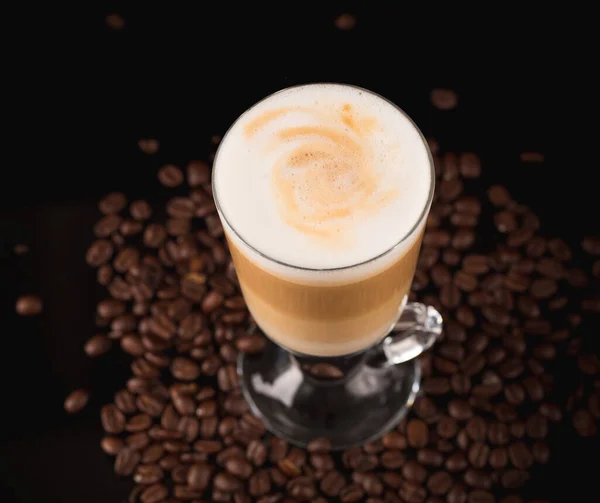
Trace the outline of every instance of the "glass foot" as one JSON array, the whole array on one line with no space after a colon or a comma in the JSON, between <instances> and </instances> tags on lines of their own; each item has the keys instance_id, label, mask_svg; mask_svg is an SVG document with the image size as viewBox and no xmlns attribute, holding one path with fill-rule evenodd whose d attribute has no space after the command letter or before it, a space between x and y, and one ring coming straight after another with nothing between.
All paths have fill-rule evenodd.
<instances>
[{"instance_id":1,"label":"glass foot","mask_svg":"<svg viewBox=\"0 0 600 503\"><path fill-rule=\"evenodd\" d=\"M326 437L332 442L333 449L344 449L376 439L399 423L413 403L420 386L421 376L419 362L415 359L399 364L390 364L379 346L360 355L347 358L325 359L321 358L311 361L302 357L296 357L269 341L261 355L240 355L238 370L243 391L254 413L261 418L272 433L300 447L305 447L313 438Z\"/></svg>"}]
</instances>

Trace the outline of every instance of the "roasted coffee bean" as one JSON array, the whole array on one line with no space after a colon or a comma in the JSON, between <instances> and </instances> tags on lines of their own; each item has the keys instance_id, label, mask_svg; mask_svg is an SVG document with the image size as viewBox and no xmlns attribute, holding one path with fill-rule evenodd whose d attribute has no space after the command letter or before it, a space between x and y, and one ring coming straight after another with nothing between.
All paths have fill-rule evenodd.
<instances>
[{"instance_id":1,"label":"roasted coffee bean","mask_svg":"<svg viewBox=\"0 0 600 503\"><path fill-rule=\"evenodd\" d=\"M485 443L481 442L474 442L469 449L468 457L470 464L476 468L483 468L487 463L490 449Z\"/></svg>"},{"instance_id":2,"label":"roasted coffee bean","mask_svg":"<svg viewBox=\"0 0 600 503\"><path fill-rule=\"evenodd\" d=\"M164 226L156 223L152 223L147 226L144 232L143 239L145 245L151 248L159 248L164 242L167 237L167 232Z\"/></svg>"},{"instance_id":3,"label":"roasted coffee bean","mask_svg":"<svg viewBox=\"0 0 600 503\"><path fill-rule=\"evenodd\" d=\"M135 396L127 390L124 389L119 391L115 395L115 405L124 413L128 414L132 414L136 411Z\"/></svg>"},{"instance_id":4,"label":"roasted coffee bean","mask_svg":"<svg viewBox=\"0 0 600 503\"><path fill-rule=\"evenodd\" d=\"M450 474L444 471L437 471L430 476L427 482L427 486L430 492L435 495L442 495L447 493L452 486L453 480Z\"/></svg>"},{"instance_id":5,"label":"roasted coffee bean","mask_svg":"<svg viewBox=\"0 0 600 503\"><path fill-rule=\"evenodd\" d=\"M437 415L437 409L434 403L428 396L422 396L417 398L414 405L414 409L417 415L426 421L430 421L434 419Z\"/></svg>"},{"instance_id":6,"label":"roasted coffee bean","mask_svg":"<svg viewBox=\"0 0 600 503\"><path fill-rule=\"evenodd\" d=\"M141 503L159 503L163 501L169 495L168 490L166 486L161 484L154 484L145 489L141 494L140 499Z\"/></svg>"},{"instance_id":7,"label":"roasted coffee bean","mask_svg":"<svg viewBox=\"0 0 600 503\"><path fill-rule=\"evenodd\" d=\"M107 263L110 259L113 253L113 245L110 241L103 239L96 241L91 245L86 254L86 261L90 266L97 267L101 266Z\"/></svg>"},{"instance_id":8,"label":"roasted coffee bean","mask_svg":"<svg viewBox=\"0 0 600 503\"><path fill-rule=\"evenodd\" d=\"M358 484L352 484L347 486L340 490L339 496L341 503L351 503L356 502L362 499L364 495L364 491Z\"/></svg>"},{"instance_id":9,"label":"roasted coffee bean","mask_svg":"<svg viewBox=\"0 0 600 503\"><path fill-rule=\"evenodd\" d=\"M277 462L277 466L282 473L288 477L296 477L301 474L301 471L295 463L289 459L285 458Z\"/></svg>"},{"instance_id":10,"label":"roasted coffee bean","mask_svg":"<svg viewBox=\"0 0 600 503\"><path fill-rule=\"evenodd\" d=\"M85 390L81 389L77 389L70 393L65 399L64 404L64 410L70 414L74 414L79 412L84 409L87 404L89 400L89 393ZM111 422L111 426L117 427L117 425ZM119 433L107 430L107 432L112 433Z\"/></svg>"},{"instance_id":11,"label":"roasted coffee bean","mask_svg":"<svg viewBox=\"0 0 600 503\"><path fill-rule=\"evenodd\" d=\"M550 455L550 450L547 444L542 442L538 441L533 445L532 452L534 458L538 463L545 464L549 461Z\"/></svg>"},{"instance_id":12,"label":"roasted coffee bean","mask_svg":"<svg viewBox=\"0 0 600 503\"><path fill-rule=\"evenodd\" d=\"M271 491L271 482L268 470L260 470L254 474L253 474L249 480L249 484L248 486L250 494L255 497L263 496L267 494Z\"/></svg>"},{"instance_id":13,"label":"roasted coffee bean","mask_svg":"<svg viewBox=\"0 0 600 503\"><path fill-rule=\"evenodd\" d=\"M196 187L201 185L210 181L210 169L206 163L202 161L196 160L190 162L187 166L187 178L188 184L192 187Z\"/></svg>"},{"instance_id":14,"label":"roasted coffee bean","mask_svg":"<svg viewBox=\"0 0 600 503\"><path fill-rule=\"evenodd\" d=\"M500 469L505 467L508 461L508 454L506 448L502 447L498 447L491 450L489 456L489 463L492 468L496 469Z\"/></svg>"},{"instance_id":15,"label":"roasted coffee bean","mask_svg":"<svg viewBox=\"0 0 600 503\"><path fill-rule=\"evenodd\" d=\"M572 422L573 426L578 434L583 437L592 437L596 435L597 429L596 422L593 417L591 413L587 410L583 409L578 409L573 413L572 418ZM541 436L537 436L533 438L541 438Z\"/></svg>"},{"instance_id":16,"label":"roasted coffee bean","mask_svg":"<svg viewBox=\"0 0 600 503\"><path fill-rule=\"evenodd\" d=\"M159 444L149 444L143 451L141 457L141 462L147 464L155 463L163 456L164 452L164 448Z\"/></svg>"},{"instance_id":17,"label":"roasted coffee bean","mask_svg":"<svg viewBox=\"0 0 600 503\"><path fill-rule=\"evenodd\" d=\"M446 416L440 418L437 424L437 432L440 437L445 438L453 438L456 434L458 430L457 424L455 420Z\"/></svg>"},{"instance_id":18,"label":"roasted coffee bean","mask_svg":"<svg viewBox=\"0 0 600 503\"><path fill-rule=\"evenodd\" d=\"M102 439L101 443L101 447L104 452L110 455L117 455L124 446L123 440L117 437L107 436Z\"/></svg>"},{"instance_id":19,"label":"roasted coffee bean","mask_svg":"<svg viewBox=\"0 0 600 503\"><path fill-rule=\"evenodd\" d=\"M438 467L442 465L444 461L443 455L438 451L431 449L420 449L417 454L417 460L422 464L426 466Z\"/></svg>"},{"instance_id":20,"label":"roasted coffee bean","mask_svg":"<svg viewBox=\"0 0 600 503\"><path fill-rule=\"evenodd\" d=\"M125 440L127 445L130 449L137 450L141 450L148 446L150 439L147 433L143 432L140 432L129 435Z\"/></svg>"},{"instance_id":21,"label":"roasted coffee bean","mask_svg":"<svg viewBox=\"0 0 600 503\"><path fill-rule=\"evenodd\" d=\"M117 475L124 476L128 476L132 474L140 460L141 455L137 451L127 447L124 447L117 453L114 466L114 470Z\"/></svg>"},{"instance_id":22,"label":"roasted coffee bean","mask_svg":"<svg viewBox=\"0 0 600 503\"><path fill-rule=\"evenodd\" d=\"M427 492L426 488L414 483L410 482L405 482L398 492L401 498L408 503L420 503L424 502Z\"/></svg>"},{"instance_id":23,"label":"roasted coffee bean","mask_svg":"<svg viewBox=\"0 0 600 503\"><path fill-rule=\"evenodd\" d=\"M120 344L123 351L133 356L141 356L145 351L144 344L143 346L142 340L138 335L134 334L128 334L123 336L120 340Z\"/></svg>"},{"instance_id":24,"label":"roasted coffee bean","mask_svg":"<svg viewBox=\"0 0 600 503\"><path fill-rule=\"evenodd\" d=\"M466 488L460 483L456 483L450 490L447 495L447 503L467 503L467 495Z\"/></svg>"},{"instance_id":25,"label":"roasted coffee bean","mask_svg":"<svg viewBox=\"0 0 600 503\"><path fill-rule=\"evenodd\" d=\"M100 201L98 206L101 212L107 215L111 214L115 214L121 211L125 207L127 203L127 199L125 195L121 193L117 192L113 192L104 196Z\"/></svg>"},{"instance_id":26,"label":"roasted coffee bean","mask_svg":"<svg viewBox=\"0 0 600 503\"><path fill-rule=\"evenodd\" d=\"M299 477L292 480L287 484L286 488L290 495L294 498L299 501L311 501L314 497L316 493L314 485L312 481L309 477Z\"/></svg>"},{"instance_id":27,"label":"roasted coffee bean","mask_svg":"<svg viewBox=\"0 0 600 503\"><path fill-rule=\"evenodd\" d=\"M105 216L98 221L94 226L93 231L96 237L100 238L104 238L108 237L119 228L122 218L115 214L111 214Z\"/></svg>"},{"instance_id":28,"label":"roasted coffee bean","mask_svg":"<svg viewBox=\"0 0 600 503\"><path fill-rule=\"evenodd\" d=\"M213 480L213 487L221 491L228 492L232 492L239 491L243 487L243 483L236 477L226 472L221 472L216 475Z\"/></svg>"},{"instance_id":29,"label":"roasted coffee bean","mask_svg":"<svg viewBox=\"0 0 600 503\"><path fill-rule=\"evenodd\" d=\"M323 493L327 496L331 497L335 497L339 495L341 490L345 487L346 483L343 477L339 472L335 471L331 471L324 476L320 483L320 488Z\"/></svg>"},{"instance_id":30,"label":"roasted coffee bean","mask_svg":"<svg viewBox=\"0 0 600 503\"><path fill-rule=\"evenodd\" d=\"M467 356L460 366L461 371L467 376L471 377L477 374L484 368L485 364L485 358L478 352L473 352Z\"/></svg>"},{"instance_id":31,"label":"roasted coffee bean","mask_svg":"<svg viewBox=\"0 0 600 503\"><path fill-rule=\"evenodd\" d=\"M130 418L127 422L125 426L125 430L129 432L138 432L147 430L152 424L152 419L146 414L139 414Z\"/></svg>"},{"instance_id":32,"label":"roasted coffee bean","mask_svg":"<svg viewBox=\"0 0 600 503\"><path fill-rule=\"evenodd\" d=\"M448 471L452 472L456 472L463 471L467 467L468 463L467 458L464 453L459 451L453 454L446 459L445 466Z\"/></svg>"},{"instance_id":33,"label":"roasted coffee bean","mask_svg":"<svg viewBox=\"0 0 600 503\"><path fill-rule=\"evenodd\" d=\"M172 360L171 366L171 372L175 378L186 381L192 381L196 379L200 376L200 366L193 361L182 357L177 357Z\"/></svg>"},{"instance_id":34,"label":"roasted coffee bean","mask_svg":"<svg viewBox=\"0 0 600 503\"><path fill-rule=\"evenodd\" d=\"M546 417L542 416L541 414L535 413L529 417L526 423L526 432L528 436L534 439L541 439L547 436L548 429L548 425Z\"/></svg>"},{"instance_id":35,"label":"roasted coffee bean","mask_svg":"<svg viewBox=\"0 0 600 503\"><path fill-rule=\"evenodd\" d=\"M487 424L481 417L475 416L470 418L466 426L466 431L469 438L475 442L481 442L485 440L487 431Z\"/></svg>"},{"instance_id":36,"label":"roasted coffee bean","mask_svg":"<svg viewBox=\"0 0 600 503\"><path fill-rule=\"evenodd\" d=\"M154 484L162 480L164 476L163 470L157 465L150 464L148 465L138 465L133 477L134 482L139 484L146 485Z\"/></svg>"},{"instance_id":37,"label":"roasted coffee bean","mask_svg":"<svg viewBox=\"0 0 600 503\"><path fill-rule=\"evenodd\" d=\"M491 477L487 472L482 470L469 468L465 471L464 478L465 483L471 487L478 489L488 489L492 486L492 481Z\"/></svg>"},{"instance_id":38,"label":"roasted coffee bean","mask_svg":"<svg viewBox=\"0 0 600 503\"><path fill-rule=\"evenodd\" d=\"M164 407L164 403L156 397L147 393L143 393L136 400L136 404L139 409L147 414L152 417L159 417L162 412Z\"/></svg>"},{"instance_id":39,"label":"roasted coffee bean","mask_svg":"<svg viewBox=\"0 0 600 503\"><path fill-rule=\"evenodd\" d=\"M395 450L390 450L382 453L380 457L380 462L383 467L389 470L400 468L404 464L405 460L405 456L401 451ZM362 471L368 471L367 469Z\"/></svg>"},{"instance_id":40,"label":"roasted coffee bean","mask_svg":"<svg viewBox=\"0 0 600 503\"><path fill-rule=\"evenodd\" d=\"M448 411L451 417L455 419L463 421L469 419L473 413L471 408L468 402L464 400L460 399L453 399L448 404Z\"/></svg>"},{"instance_id":41,"label":"roasted coffee bean","mask_svg":"<svg viewBox=\"0 0 600 503\"><path fill-rule=\"evenodd\" d=\"M462 374L456 373L451 378L451 382L452 388L456 394L461 395L465 395L470 391L471 387L471 382L469 377Z\"/></svg>"},{"instance_id":42,"label":"roasted coffee bean","mask_svg":"<svg viewBox=\"0 0 600 503\"><path fill-rule=\"evenodd\" d=\"M382 443L384 447L388 449L401 450L407 448L407 440L405 435L398 432L393 431L385 434L382 439Z\"/></svg>"},{"instance_id":43,"label":"roasted coffee bean","mask_svg":"<svg viewBox=\"0 0 600 503\"><path fill-rule=\"evenodd\" d=\"M420 484L424 482L427 477L427 470L419 463L413 460L410 460L403 465L402 470L402 475L405 480L413 482Z\"/></svg>"},{"instance_id":44,"label":"roasted coffee bean","mask_svg":"<svg viewBox=\"0 0 600 503\"><path fill-rule=\"evenodd\" d=\"M194 443L194 450L203 453L210 454L214 454L218 452L222 449L222 443L217 440L199 440Z\"/></svg>"},{"instance_id":45,"label":"roasted coffee bean","mask_svg":"<svg viewBox=\"0 0 600 503\"><path fill-rule=\"evenodd\" d=\"M238 350L244 353L252 354L260 352L264 347L266 343L266 339L258 334L246 334L241 336L236 339L235 344Z\"/></svg>"},{"instance_id":46,"label":"roasted coffee bean","mask_svg":"<svg viewBox=\"0 0 600 503\"><path fill-rule=\"evenodd\" d=\"M125 417L121 411L113 404L109 404L102 407L101 412L101 419L102 425L105 431L109 433L116 434L120 433L124 430L125 424Z\"/></svg>"},{"instance_id":47,"label":"roasted coffee bean","mask_svg":"<svg viewBox=\"0 0 600 503\"><path fill-rule=\"evenodd\" d=\"M324 454L318 453L310 456L310 462L313 467L319 472L327 472L334 469L334 465L333 458L328 454Z\"/></svg>"},{"instance_id":48,"label":"roasted coffee bean","mask_svg":"<svg viewBox=\"0 0 600 503\"><path fill-rule=\"evenodd\" d=\"M487 491L481 490L470 491L468 498L468 503L495 503L496 500L493 494Z\"/></svg>"},{"instance_id":49,"label":"roasted coffee bean","mask_svg":"<svg viewBox=\"0 0 600 503\"><path fill-rule=\"evenodd\" d=\"M492 444L499 445L503 445L508 443L509 437L509 431L507 425L503 423L498 422L494 422L488 426L488 438Z\"/></svg>"},{"instance_id":50,"label":"roasted coffee bean","mask_svg":"<svg viewBox=\"0 0 600 503\"><path fill-rule=\"evenodd\" d=\"M429 438L429 431L427 425L423 420L414 419L409 421L407 427L407 434L408 442L411 447L418 448L424 447L427 445Z\"/></svg>"},{"instance_id":51,"label":"roasted coffee bean","mask_svg":"<svg viewBox=\"0 0 600 503\"><path fill-rule=\"evenodd\" d=\"M533 281L531 287L531 292L533 296L538 299L546 299L555 294L557 290L557 286L556 281L548 278L541 278Z\"/></svg>"},{"instance_id":52,"label":"roasted coffee bean","mask_svg":"<svg viewBox=\"0 0 600 503\"><path fill-rule=\"evenodd\" d=\"M88 339L84 347L84 350L88 356L92 357L96 357L106 353L111 349L112 343L110 339L100 333Z\"/></svg>"},{"instance_id":53,"label":"roasted coffee bean","mask_svg":"<svg viewBox=\"0 0 600 503\"><path fill-rule=\"evenodd\" d=\"M161 184L165 186L170 188L175 187L179 185L183 182L184 178L183 172L176 165L169 164L160 168L158 172L158 178Z\"/></svg>"}]
</instances>

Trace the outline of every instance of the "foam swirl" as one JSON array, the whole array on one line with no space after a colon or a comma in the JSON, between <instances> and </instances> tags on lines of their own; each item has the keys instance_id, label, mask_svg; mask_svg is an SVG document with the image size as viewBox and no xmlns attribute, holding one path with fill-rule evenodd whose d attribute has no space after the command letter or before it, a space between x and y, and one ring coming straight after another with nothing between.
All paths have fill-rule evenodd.
<instances>
[{"instance_id":1,"label":"foam swirl","mask_svg":"<svg viewBox=\"0 0 600 503\"><path fill-rule=\"evenodd\" d=\"M274 134L265 144L265 149L275 154L271 183L280 216L285 223L303 233L326 241L331 244L339 244L351 238L353 227L357 222L388 204L400 195L398 189L383 186L381 177L377 170L370 138L380 127L376 119L356 112L350 104L345 104L335 110L317 109L309 107L290 107L267 110L246 125L245 132L248 138L258 134L274 121L283 116L292 113L306 114L310 121L300 121L294 126L275 130Z\"/></svg>"}]
</instances>

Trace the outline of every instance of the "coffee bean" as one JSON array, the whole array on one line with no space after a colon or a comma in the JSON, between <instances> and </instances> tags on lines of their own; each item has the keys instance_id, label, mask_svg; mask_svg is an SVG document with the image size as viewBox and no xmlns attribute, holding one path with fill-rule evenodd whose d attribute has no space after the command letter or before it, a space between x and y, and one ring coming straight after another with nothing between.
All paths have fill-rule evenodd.
<instances>
[{"instance_id":1,"label":"coffee bean","mask_svg":"<svg viewBox=\"0 0 600 503\"><path fill-rule=\"evenodd\" d=\"M571 260L572 256L571 250L568 246L563 240L554 238L548 241L548 249L553 256L560 260L564 262Z\"/></svg>"},{"instance_id":2,"label":"coffee bean","mask_svg":"<svg viewBox=\"0 0 600 503\"><path fill-rule=\"evenodd\" d=\"M138 466L133 477L134 482L140 484L147 485L154 484L162 480L164 475L163 471L160 467L156 465L151 464L149 465L138 465Z\"/></svg>"},{"instance_id":3,"label":"coffee bean","mask_svg":"<svg viewBox=\"0 0 600 503\"><path fill-rule=\"evenodd\" d=\"M462 256L457 250L451 249L446 249L443 253L442 258L443 262L447 265L451 266L455 266L459 264Z\"/></svg>"},{"instance_id":4,"label":"coffee bean","mask_svg":"<svg viewBox=\"0 0 600 503\"><path fill-rule=\"evenodd\" d=\"M467 458L463 452L456 452L446 459L445 466L448 471L454 472L463 471L467 466L468 462Z\"/></svg>"},{"instance_id":5,"label":"coffee bean","mask_svg":"<svg viewBox=\"0 0 600 503\"><path fill-rule=\"evenodd\" d=\"M469 463L476 468L483 468L487 463L490 450L486 444L482 442L476 442L470 446L468 455Z\"/></svg>"},{"instance_id":6,"label":"coffee bean","mask_svg":"<svg viewBox=\"0 0 600 503\"><path fill-rule=\"evenodd\" d=\"M461 270L460 270L455 273L454 278L454 284L461 290L466 292L470 292L474 291L477 286L477 278L473 275Z\"/></svg>"},{"instance_id":7,"label":"coffee bean","mask_svg":"<svg viewBox=\"0 0 600 503\"><path fill-rule=\"evenodd\" d=\"M456 483L450 490L447 495L447 503L467 503L467 495L466 488L460 483Z\"/></svg>"},{"instance_id":8,"label":"coffee bean","mask_svg":"<svg viewBox=\"0 0 600 503\"><path fill-rule=\"evenodd\" d=\"M451 417L458 420L464 421L470 418L473 413L471 408L467 401L460 399L453 399L448 404L448 411Z\"/></svg>"},{"instance_id":9,"label":"coffee bean","mask_svg":"<svg viewBox=\"0 0 600 503\"><path fill-rule=\"evenodd\" d=\"M478 489L489 489L492 484L491 476L485 471L478 469L468 468L464 475L464 479L465 483L471 487Z\"/></svg>"},{"instance_id":10,"label":"coffee bean","mask_svg":"<svg viewBox=\"0 0 600 503\"><path fill-rule=\"evenodd\" d=\"M417 454L417 459L422 465L429 466L438 467L442 465L444 461L443 455L439 452L435 450L431 449L420 449Z\"/></svg>"},{"instance_id":11,"label":"coffee bean","mask_svg":"<svg viewBox=\"0 0 600 503\"><path fill-rule=\"evenodd\" d=\"M450 417L444 416L440 418L437 424L437 432L440 437L445 438L452 438L457 434L458 428L456 421Z\"/></svg>"},{"instance_id":12,"label":"coffee bean","mask_svg":"<svg viewBox=\"0 0 600 503\"><path fill-rule=\"evenodd\" d=\"M207 164L203 161L195 160L188 163L187 168L187 178L188 184L192 187L196 187L201 185L210 181L210 170Z\"/></svg>"},{"instance_id":13,"label":"coffee bean","mask_svg":"<svg viewBox=\"0 0 600 503\"><path fill-rule=\"evenodd\" d=\"M171 164L169 164L162 167L158 172L158 178L161 184L165 186L170 188L175 187L179 185L183 182L184 178L183 174L180 168Z\"/></svg>"},{"instance_id":14,"label":"coffee bean","mask_svg":"<svg viewBox=\"0 0 600 503\"><path fill-rule=\"evenodd\" d=\"M417 398L414 405L414 409L417 415L423 419L427 421L432 421L437 415L437 409L434 403L428 396L422 396Z\"/></svg>"},{"instance_id":15,"label":"coffee bean","mask_svg":"<svg viewBox=\"0 0 600 503\"><path fill-rule=\"evenodd\" d=\"M66 412L70 414L74 414L79 412L84 409L87 404L89 400L89 394L87 390L81 389L77 389L70 393L65 399L64 404L64 408Z\"/></svg>"},{"instance_id":16,"label":"coffee bean","mask_svg":"<svg viewBox=\"0 0 600 503\"><path fill-rule=\"evenodd\" d=\"M456 94L453 90L449 89L440 88L436 88L431 91L430 97L432 105L440 110L447 111L455 108L458 102L458 98ZM337 20L335 24L338 24Z\"/></svg>"},{"instance_id":17,"label":"coffee bean","mask_svg":"<svg viewBox=\"0 0 600 503\"><path fill-rule=\"evenodd\" d=\"M271 483L268 470L260 470L250 477L248 488L251 495L256 497L265 495L269 493L271 489Z\"/></svg>"},{"instance_id":18,"label":"coffee bean","mask_svg":"<svg viewBox=\"0 0 600 503\"><path fill-rule=\"evenodd\" d=\"M504 445L508 442L509 438L509 434L508 427L503 423L498 422L494 422L488 426L488 438L492 444L500 445Z\"/></svg>"},{"instance_id":19,"label":"coffee bean","mask_svg":"<svg viewBox=\"0 0 600 503\"><path fill-rule=\"evenodd\" d=\"M125 441L127 446L131 449L136 450L141 450L145 448L149 443L150 439L147 433L143 432L138 432L140 433L135 433L128 436Z\"/></svg>"},{"instance_id":20,"label":"coffee bean","mask_svg":"<svg viewBox=\"0 0 600 503\"><path fill-rule=\"evenodd\" d=\"M414 419L409 421L407 427L407 434L408 442L411 447L417 448L424 447L427 445L429 438L429 431L425 421Z\"/></svg>"},{"instance_id":21,"label":"coffee bean","mask_svg":"<svg viewBox=\"0 0 600 503\"><path fill-rule=\"evenodd\" d=\"M443 377L429 377L423 381L423 389L427 394L432 395L442 395L450 391L450 379Z\"/></svg>"},{"instance_id":22,"label":"coffee bean","mask_svg":"<svg viewBox=\"0 0 600 503\"><path fill-rule=\"evenodd\" d=\"M528 436L534 439L541 439L546 437L548 430L548 426L547 419L540 414L536 413L529 417L526 423L526 432Z\"/></svg>"},{"instance_id":23,"label":"coffee bean","mask_svg":"<svg viewBox=\"0 0 600 503\"><path fill-rule=\"evenodd\" d=\"M119 216L115 214L110 214L112 215L107 215L100 219L94 226L93 231L96 237L100 238L104 238L108 237L116 231L118 230L122 220Z\"/></svg>"},{"instance_id":24,"label":"coffee bean","mask_svg":"<svg viewBox=\"0 0 600 503\"><path fill-rule=\"evenodd\" d=\"M102 425L105 431L113 434L117 434L123 431L125 426L125 417L121 411L113 404L109 404L102 407L101 412L101 419Z\"/></svg>"},{"instance_id":25,"label":"coffee bean","mask_svg":"<svg viewBox=\"0 0 600 503\"><path fill-rule=\"evenodd\" d=\"M471 353L462 363L460 367L462 372L467 376L471 377L479 373L484 368L485 364L485 358L481 355L477 349L475 349L476 352Z\"/></svg>"},{"instance_id":26,"label":"coffee bean","mask_svg":"<svg viewBox=\"0 0 600 503\"><path fill-rule=\"evenodd\" d=\"M163 225L155 223L148 225L145 230L143 237L144 244L148 247L153 248L158 248L162 245L165 240L167 236L167 232Z\"/></svg>"},{"instance_id":27,"label":"coffee bean","mask_svg":"<svg viewBox=\"0 0 600 503\"><path fill-rule=\"evenodd\" d=\"M516 489L522 487L529 478L529 474L527 472L519 470L508 470L503 473L501 480L503 486L507 489Z\"/></svg>"},{"instance_id":28,"label":"coffee bean","mask_svg":"<svg viewBox=\"0 0 600 503\"><path fill-rule=\"evenodd\" d=\"M266 343L266 339L264 337L257 334L244 334L236 339L235 344L238 350L244 353L250 354L254 354L260 352L264 347Z\"/></svg>"},{"instance_id":29,"label":"coffee bean","mask_svg":"<svg viewBox=\"0 0 600 503\"><path fill-rule=\"evenodd\" d=\"M487 491L481 490L470 491L468 498L468 503L495 503L496 500L493 494Z\"/></svg>"},{"instance_id":30,"label":"coffee bean","mask_svg":"<svg viewBox=\"0 0 600 503\"><path fill-rule=\"evenodd\" d=\"M467 394L471 388L471 382L469 377L462 374L456 373L451 378L451 382L452 388L456 394L461 395Z\"/></svg>"},{"instance_id":31,"label":"coffee bean","mask_svg":"<svg viewBox=\"0 0 600 503\"><path fill-rule=\"evenodd\" d=\"M362 488L356 484L352 484L347 486L340 490L339 496L341 503L351 503L356 502L362 499L364 495L364 492Z\"/></svg>"},{"instance_id":32,"label":"coffee bean","mask_svg":"<svg viewBox=\"0 0 600 503\"><path fill-rule=\"evenodd\" d=\"M171 366L171 372L175 378L186 381L192 381L196 379L200 376L200 368L194 361L181 357L177 357L172 360Z\"/></svg>"},{"instance_id":33,"label":"coffee bean","mask_svg":"<svg viewBox=\"0 0 600 503\"><path fill-rule=\"evenodd\" d=\"M104 196L100 201L98 206L101 212L107 215L110 214L115 214L121 211L125 207L127 203L127 199L125 195L121 193L117 192L113 192Z\"/></svg>"},{"instance_id":34,"label":"coffee bean","mask_svg":"<svg viewBox=\"0 0 600 503\"><path fill-rule=\"evenodd\" d=\"M580 436L585 437L592 437L596 435L597 430L596 423L593 416L588 410L582 409L578 409L573 413L572 418L572 423L576 431Z\"/></svg>"},{"instance_id":35,"label":"coffee bean","mask_svg":"<svg viewBox=\"0 0 600 503\"><path fill-rule=\"evenodd\" d=\"M446 472L442 471L438 471L430 476L427 482L427 486L430 492L435 495L441 495L445 494L449 491L452 486L453 480L450 474Z\"/></svg>"},{"instance_id":36,"label":"coffee bean","mask_svg":"<svg viewBox=\"0 0 600 503\"><path fill-rule=\"evenodd\" d=\"M494 185L489 188L487 193L490 201L494 206L502 207L507 205L511 200L510 195L505 187L500 185Z\"/></svg>"},{"instance_id":37,"label":"coffee bean","mask_svg":"<svg viewBox=\"0 0 600 503\"><path fill-rule=\"evenodd\" d=\"M101 447L104 452L110 455L117 455L124 446L124 442L120 438L111 436L107 436L102 439L101 443Z\"/></svg>"},{"instance_id":38,"label":"coffee bean","mask_svg":"<svg viewBox=\"0 0 600 503\"><path fill-rule=\"evenodd\" d=\"M557 290L557 285L555 281L551 279L545 278L541 278L533 281L531 287L531 292L533 296L538 299L546 299L555 294Z\"/></svg>"},{"instance_id":39,"label":"coffee bean","mask_svg":"<svg viewBox=\"0 0 600 503\"><path fill-rule=\"evenodd\" d=\"M117 475L122 476L128 476L132 474L140 460L140 455L137 451L127 447L124 447L117 453L114 466L114 470Z\"/></svg>"}]
</instances>

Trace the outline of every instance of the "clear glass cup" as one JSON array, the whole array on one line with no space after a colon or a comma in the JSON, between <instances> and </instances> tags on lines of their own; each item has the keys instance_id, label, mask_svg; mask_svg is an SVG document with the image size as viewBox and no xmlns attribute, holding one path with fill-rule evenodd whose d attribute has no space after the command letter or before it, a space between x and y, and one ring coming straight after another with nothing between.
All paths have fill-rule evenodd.
<instances>
[{"instance_id":1,"label":"clear glass cup","mask_svg":"<svg viewBox=\"0 0 600 503\"><path fill-rule=\"evenodd\" d=\"M412 123L428 154L430 175L430 185L427 201L410 231L387 251L360 264L324 270L310 269L283 263L258 251L241 236L222 211L215 174L219 169L219 152L227 138L226 134L215 156L213 171L213 192L216 205L225 232L244 298L257 325L269 340L265 349L258 355L240 354L238 369L242 390L254 413L261 418L270 431L296 445L305 446L316 437L328 437L334 449L343 449L373 440L394 427L406 414L419 390L421 378L418 356L435 342L442 330L442 318L435 308L407 300L415 270L425 225L434 194L435 177L433 161L425 138L404 112L388 101ZM366 276L360 272L378 270Z\"/></svg>"}]
</instances>

